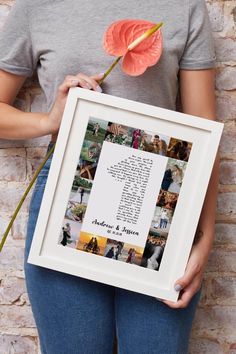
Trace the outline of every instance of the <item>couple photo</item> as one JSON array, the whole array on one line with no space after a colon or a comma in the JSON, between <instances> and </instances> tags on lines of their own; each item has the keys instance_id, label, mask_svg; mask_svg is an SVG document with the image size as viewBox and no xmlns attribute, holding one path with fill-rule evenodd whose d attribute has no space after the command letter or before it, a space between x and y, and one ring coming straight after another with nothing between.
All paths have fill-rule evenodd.
<instances>
[{"instance_id":1,"label":"couple photo","mask_svg":"<svg viewBox=\"0 0 236 354\"><path fill-rule=\"evenodd\" d=\"M161 186L161 189L168 192L175 193L179 194L182 184L183 181L187 163L185 162L170 158L169 157L168 161Z\"/></svg>"},{"instance_id":2,"label":"couple photo","mask_svg":"<svg viewBox=\"0 0 236 354\"><path fill-rule=\"evenodd\" d=\"M76 249L80 250L85 252L103 256L105 252L105 248L107 240L107 239L98 235L88 233L81 231L79 235L76 247Z\"/></svg>"},{"instance_id":3,"label":"couple photo","mask_svg":"<svg viewBox=\"0 0 236 354\"><path fill-rule=\"evenodd\" d=\"M105 257L117 260L119 260L121 254L124 246L124 242L122 242L110 239L107 239L107 243L105 251Z\"/></svg>"},{"instance_id":4,"label":"couple photo","mask_svg":"<svg viewBox=\"0 0 236 354\"><path fill-rule=\"evenodd\" d=\"M62 245L62 246L66 246L71 248L75 248L81 228L81 223L64 218L63 223L60 234L58 243Z\"/></svg>"},{"instance_id":5,"label":"couple photo","mask_svg":"<svg viewBox=\"0 0 236 354\"><path fill-rule=\"evenodd\" d=\"M172 158L184 161L188 161L192 146L192 143L190 143L186 141L180 140L173 138L171 138L167 151L167 156Z\"/></svg>"},{"instance_id":6,"label":"couple photo","mask_svg":"<svg viewBox=\"0 0 236 354\"><path fill-rule=\"evenodd\" d=\"M169 209L162 208L160 207L156 207L155 210L151 226L151 228L149 229L159 231L161 234L166 235L168 234L170 227L173 215L173 210Z\"/></svg>"},{"instance_id":7,"label":"couple photo","mask_svg":"<svg viewBox=\"0 0 236 354\"><path fill-rule=\"evenodd\" d=\"M140 142L140 148L141 150L161 155L162 156L166 156L167 154L167 147L169 143L170 138L166 136L158 134L153 134L155 133L143 131L141 135Z\"/></svg>"},{"instance_id":8,"label":"couple photo","mask_svg":"<svg viewBox=\"0 0 236 354\"><path fill-rule=\"evenodd\" d=\"M161 190L158 196L157 203L156 205L163 208L174 210L176 206L178 198L178 194L176 193L172 193L161 189Z\"/></svg>"},{"instance_id":9,"label":"couple photo","mask_svg":"<svg viewBox=\"0 0 236 354\"><path fill-rule=\"evenodd\" d=\"M141 266L149 269L158 271L160 267L161 262L163 255L166 242L166 238L162 236L161 237L158 233L154 233L150 232L147 241L144 251L141 263Z\"/></svg>"}]
</instances>

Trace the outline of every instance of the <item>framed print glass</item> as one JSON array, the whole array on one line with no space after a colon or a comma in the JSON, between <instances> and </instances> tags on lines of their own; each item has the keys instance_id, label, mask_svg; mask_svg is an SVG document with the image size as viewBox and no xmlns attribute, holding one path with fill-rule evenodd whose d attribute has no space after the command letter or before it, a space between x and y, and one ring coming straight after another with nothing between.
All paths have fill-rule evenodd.
<instances>
[{"instance_id":1,"label":"framed print glass","mask_svg":"<svg viewBox=\"0 0 236 354\"><path fill-rule=\"evenodd\" d=\"M178 295L173 286L176 280L184 273L214 162L223 128L223 124L133 101L75 87L69 93L36 226L28 262L63 272L120 287L160 298L177 301Z\"/></svg>"}]
</instances>

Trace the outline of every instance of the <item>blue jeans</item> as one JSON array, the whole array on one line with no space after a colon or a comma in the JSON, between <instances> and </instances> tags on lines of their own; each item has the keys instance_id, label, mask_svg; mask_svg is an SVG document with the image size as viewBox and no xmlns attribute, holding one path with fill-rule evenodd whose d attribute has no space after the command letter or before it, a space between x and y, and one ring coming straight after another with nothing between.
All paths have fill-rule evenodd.
<instances>
[{"instance_id":1,"label":"blue jeans","mask_svg":"<svg viewBox=\"0 0 236 354\"><path fill-rule=\"evenodd\" d=\"M114 337L117 336L119 354L184 354L188 352L188 340L197 303L199 299L199 292L193 299L187 308L175 310L169 308L155 298L92 281L26 263L36 222L51 162L48 160L37 180L31 199L25 251L25 274L28 293L39 334L42 354L112 354L113 350Z\"/></svg>"}]
</instances>

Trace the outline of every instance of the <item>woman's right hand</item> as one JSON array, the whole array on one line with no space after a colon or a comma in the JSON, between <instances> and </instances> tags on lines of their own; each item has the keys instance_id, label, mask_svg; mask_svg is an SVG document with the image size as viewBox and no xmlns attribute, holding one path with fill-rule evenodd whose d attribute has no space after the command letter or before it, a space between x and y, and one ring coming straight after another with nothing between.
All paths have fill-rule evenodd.
<instances>
[{"instance_id":1,"label":"woman's right hand","mask_svg":"<svg viewBox=\"0 0 236 354\"><path fill-rule=\"evenodd\" d=\"M91 89L95 91L102 92L102 88L98 85L97 81L101 79L105 75L103 73L96 75L90 77L82 73L78 73L80 74L74 76L70 75L66 77L63 83L59 86L54 104L50 112L43 117L42 121L43 129L46 133L44 134L51 134L54 136L57 134L60 127L61 121L63 114L68 94L70 88L75 87L80 87L85 88L90 90Z\"/></svg>"}]
</instances>

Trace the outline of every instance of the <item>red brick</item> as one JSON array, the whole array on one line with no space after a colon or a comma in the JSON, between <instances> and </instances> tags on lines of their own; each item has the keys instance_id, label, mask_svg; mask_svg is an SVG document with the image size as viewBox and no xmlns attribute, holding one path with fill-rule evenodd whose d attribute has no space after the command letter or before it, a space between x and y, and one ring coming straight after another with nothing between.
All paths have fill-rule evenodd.
<instances>
[{"instance_id":1,"label":"red brick","mask_svg":"<svg viewBox=\"0 0 236 354\"><path fill-rule=\"evenodd\" d=\"M222 161L220 165L220 183L224 185L230 184L228 185L235 184L236 184L236 162L234 161Z\"/></svg>"},{"instance_id":2,"label":"red brick","mask_svg":"<svg viewBox=\"0 0 236 354\"><path fill-rule=\"evenodd\" d=\"M20 297L26 292L25 281L23 278L13 277L9 276L9 277L3 279L0 285L0 304L3 305L11 304L19 300L20 302Z\"/></svg>"},{"instance_id":3,"label":"red brick","mask_svg":"<svg viewBox=\"0 0 236 354\"><path fill-rule=\"evenodd\" d=\"M208 262L207 269L208 272L236 272L236 251L232 250L228 251L224 249L213 249Z\"/></svg>"},{"instance_id":4,"label":"red brick","mask_svg":"<svg viewBox=\"0 0 236 354\"><path fill-rule=\"evenodd\" d=\"M25 239L27 230L27 228L28 214L24 213L20 213L17 217L13 224L11 232L12 236L13 239L16 240Z\"/></svg>"},{"instance_id":5,"label":"red brick","mask_svg":"<svg viewBox=\"0 0 236 354\"><path fill-rule=\"evenodd\" d=\"M216 38L215 40L215 44L217 61L223 62L236 61L236 39L226 38Z\"/></svg>"},{"instance_id":6,"label":"red brick","mask_svg":"<svg viewBox=\"0 0 236 354\"><path fill-rule=\"evenodd\" d=\"M25 159L26 158L14 156L16 157L11 157L7 156L9 157L0 157L0 167L1 165L0 172L0 180L5 181L17 181L15 182L25 181L26 177L26 163Z\"/></svg>"},{"instance_id":7,"label":"red brick","mask_svg":"<svg viewBox=\"0 0 236 354\"><path fill-rule=\"evenodd\" d=\"M14 211L22 197L25 191L27 184L23 185L24 184L14 183L10 183L6 184L1 184L0 187L0 205L4 206L4 212L8 212L10 213L14 212ZM29 198L26 198L21 208L21 212L26 212L28 209L29 202Z\"/></svg>"},{"instance_id":8,"label":"red brick","mask_svg":"<svg viewBox=\"0 0 236 354\"><path fill-rule=\"evenodd\" d=\"M6 271L13 270L21 270L23 269L24 257L24 249L20 247L15 247L13 246L9 247L6 242L3 248L2 252L1 253L1 260L0 267L1 265L1 270L8 270Z\"/></svg>"},{"instance_id":9,"label":"red brick","mask_svg":"<svg viewBox=\"0 0 236 354\"><path fill-rule=\"evenodd\" d=\"M16 328L29 327L27 328L35 327L35 324L30 306L25 306L27 305L21 306L13 305L9 306L3 305L5 306L0 306L0 328L6 329L11 328Z\"/></svg>"},{"instance_id":10,"label":"red brick","mask_svg":"<svg viewBox=\"0 0 236 354\"><path fill-rule=\"evenodd\" d=\"M215 244L230 245L230 244L235 245L236 243L236 225L234 224L216 224L215 229Z\"/></svg>"},{"instance_id":11,"label":"red brick","mask_svg":"<svg viewBox=\"0 0 236 354\"><path fill-rule=\"evenodd\" d=\"M236 305L236 277L226 276L222 277L218 277L214 279L213 278L211 282L212 284L211 298L221 304L229 302L232 304Z\"/></svg>"},{"instance_id":12,"label":"red brick","mask_svg":"<svg viewBox=\"0 0 236 354\"><path fill-rule=\"evenodd\" d=\"M211 331L218 330L225 330L231 332L236 326L236 308L231 306L223 306L217 305L217 306L198 308L195 319L194 330L200 330L198 329Z\"/></svg>"},{"instance_id":13,"label":"red brick","mask_svg":"<svg viewBox=\"0 0 236 354\"><path fill-rule=\"evenodd\" d=\"M192 339L191 339L189 347L189 354L223 354L221 345L216 341L218 340L214 341L206 338L194 338Z\"/></svg>"},{"instance_id":14,"label":"red brick","mask_svg":"<svg viewBox=\"0 0 236 354\"><path fill-rule=\"evenodd\" d=\"M0 343L1 353L4 354L10 353L23 354L36 354L38 353L37 342L37 338L28 336L20 336L5 334L0 334Z\"/></svg>"},{"instance_id":15,"label":"red brick","mask_svg":"<svg viewBox=\"0 0 236 354\"><path fill-rule=\"evenodd\" d=\"M12 148L21 147L19 148L28 147L44 147L48 144L49 140L49 136L44 136L46 137L41 137L32 139L24 140L10 140L0 139L0 148Z\"/></svg>"},{"instance_id":16,"label":"red brick","mask_svg":"<svg viewBox=\"0 0 236 354\"><path fill-rule=\"evenodd\" d=\"M216 97L217 118L220 121L224 122L228 120L232 120L236 118L236 95L234 94L224 94L224 95Z\"/></svg>"},{"instance_id":17,"label":"red brick","mask_svg":"<svg viewBox=\"0 0 236 354\"><path fill-rule=\"evenodd\" d=\"M236 67L229 67L231 66L227 67L218 71L218 74L216 78L216 86L218 90L227 90L225 91L231 90L235 90L236 88Z\"/></svg>"},{"instance_id":18,"label":"red brick","mask_svg":"<svg viewBox=\"0 0 236 354\"><path fill-rule=\"evenodd\" d=\"M226 126L223 132L221 141L220 146L220 152L225 154L236 153L236 127L234 122L233 122L227 126Z\"/></svg>"},{"instance_id":19,"label":"red brick","mask_svg":"<svg viewBox=\"0 0 236 354\"><path fill-rule=\"evenodd\" d=\"M212 29L214 32L218 32L223 30L224 24L224 18L223 7L223 3L217 2L213 2L215 3L209 3L207 4L209 15L211 21Z\"/></svg>"},{"instance_id":20,"label":"red brick","mask_svg":"<svg viewBox=\"0 0 236 354\"><path fill-rule=\"evenodd\" d=\"M6 229L9 222L10 222L10 217L6 215L5 216L2 212L2 216L0 213L0 238L1 238Z\"/></svg>"},{"instance_id":21,"label":"red brick","mask_svg":"<svg viewBox=\"0 0 236 354\"><path fill-rule=\"evenodd\" d=\"M219 193L218 196L217 213L220 214L226 215L235 214L236 212L236 193Z\"/></svg>"}]
</instances>

